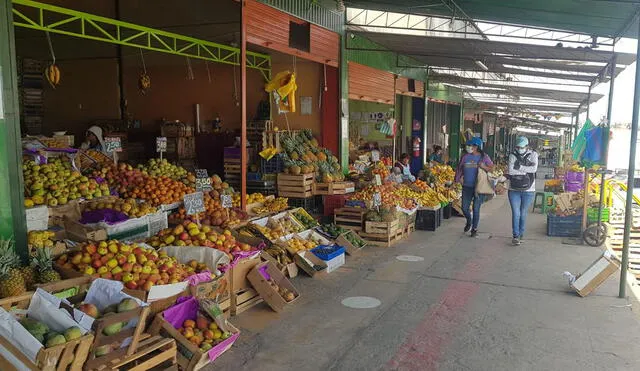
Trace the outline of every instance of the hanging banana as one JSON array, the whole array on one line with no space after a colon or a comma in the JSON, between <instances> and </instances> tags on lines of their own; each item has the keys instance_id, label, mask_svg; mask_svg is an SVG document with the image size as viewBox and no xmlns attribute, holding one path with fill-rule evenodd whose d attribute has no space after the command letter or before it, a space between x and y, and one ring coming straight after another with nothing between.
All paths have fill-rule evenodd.
<instances>
[{"instance_id":1,"label":"hanging banana","mask_svg":"<svg viewBox=\"0 0 640 371\"><path fill-rule=\"evenodd\" d=\"M59 67L56 64L52 63L45 69L44 74L45 78L54 90L59 83L60 83L60 79L61 75Z\"/></svg>"},{"instance_id":2,"label":"hanging banana","mask_svg":"<svg viewBox=\"0 0 640 371\"><path fill-rule=\"evenodd\" d=\"M143 95L147 93L146 92L151 86L151 82L150 78L146 73L142 73L139 78L138 81L138 86L140 90Z\"/></svg>"}]
</instances>

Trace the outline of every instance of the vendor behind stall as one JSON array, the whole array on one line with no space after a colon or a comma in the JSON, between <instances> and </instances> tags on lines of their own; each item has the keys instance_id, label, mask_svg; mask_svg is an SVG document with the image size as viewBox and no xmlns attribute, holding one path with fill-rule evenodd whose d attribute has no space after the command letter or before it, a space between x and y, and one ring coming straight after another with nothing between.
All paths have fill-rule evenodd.
<instances>
[{"instance_id":1,"label":"vendor behind stall","mask_svg":"<svg viewBox=\"0 0 640 371\"><path fill-rule=\"evenodd\" d=\"M403 178L403 180L408 180L412 182L413 182L417 179L411 173L409 164L410 158L408 154L404 153L405 154L402 154L399 160L394 166L395 168L399 168L402 174Z\"/></svg>"},{"instance_id":2,"label":"vendor behind stall","mask_svg":"<svg viewBox=\"0 0 640 371\"><path fill-rule=\"evenodd\" d=\"M438 145L434 145L433 148L433 152L429 157L429 162L433 165L440 164L444 164L444 162L442 158L442 147Z\"/></svg>"},{"instance_id":3,"label":"vendor behind stall","mask_svg":"<svg viewBox=\"0 0 640 371\"><path fill-rule=\"evenodd\" d=\"M89 149L98 151L105 152L106 147L104 143L103 136L103 132L101 128L97 126L91 126L86 133L86 137L85 142L83 142L80 148L85 150Z\"/></svg>"}]
</instances>

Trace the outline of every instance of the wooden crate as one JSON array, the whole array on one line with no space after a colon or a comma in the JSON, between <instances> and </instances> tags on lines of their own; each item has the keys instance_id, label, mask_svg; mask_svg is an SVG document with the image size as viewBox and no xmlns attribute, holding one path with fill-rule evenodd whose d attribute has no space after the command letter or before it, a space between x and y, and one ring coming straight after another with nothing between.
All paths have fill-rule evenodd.
<instances>
[{"instance_id":1,"label":"wooden crate","mask_svg":"<svg viewBox=\"0 0 640 371\"><path fill-rule=\"evenodd\" d=\"M367 210L367 209L346 207L347 208L338 208L334 210L334 223L339 226L348 229L358 232L363 230L364 216Z\"/></svg>"},{"instance_id":2,"label":"wooden crate","mask_svg":"<svg viewBox=\"0 0 640 371\"><path fill-rule=\"evenodd\" d=\"M338 236L336 240L336 244L345 248L347 255L354 255L359 254L364 247L366 247L366 241L362 240L362 238L353 231L349 231ZM350 242L350 241L346 239L346 234L351 234L355 236L361 240L365 242L365 245L361 247L357 247Z\"/></svg>"},{"instance_id":3,"label":"wooden crate","mask_svg":"<svg viewBox=\"0 0 640 371\"><path fill-rule=\"evenodd\" d=\"M138 346L138 350L136 353L113 359L108 362L99 364L97 367L93 368L86 366L84 370L91 371L115 371L125 369L131 371L144 371L154 369L160 367L164 370L171 369L177 370L177 347L174 339L165 338L160 336L151 336L141 341Z\"/></svg>"},{"instance_id":4,"label":"wooden crate","mask_svg":"<svg viewBox=\"0 0 640 371\"><path fill-rule=\"evenodd\" d=\"M263 302L262 297L252 288L247 288L230 293L228 298L220 303L220 307L226 315L228 317L236 316L249 309Z\"/></svg>"},{"instance_id":5,"label":"wooden crate","mask_svg":"<svg viewBox=\"0 0 640 371\"><path fill-rule=\"evenodd\" d=\"M175 339L175 343L178 350L176 355L178 364L182 371L194 371L199 370L206 366L212 361L209 356L209 352L202 352L199 347L192 343L187 339L172 325L164 319L162 312L155 317L150 329L152 334ZM239 330L229 323L226 324L234 335L218 344L214 348L219 347L223 348L218 352L218 356L223 353L231 347L237 338ZM190 359L184 354L191 354Z\"/></svg>"},{"instance_id":6,"label":"wooden crate","mask_svg":"<svg viewBox=\"0 0 640 371\"><path fill-rule=\"evenodd\" d=\"M404 229L398 229L392 234L386 234L372 233L358 232L359 236L365 240L367 244L382 247L389 247L401 240L406 236Z\"/></svg>"},{"instance_id":7,"label":"wooden crate","mask_svg":"<svg viewBox=\"0 0 640 371\"><path fill-rule=\"evenodd\" d=\"M277 175L277 185L278 195L281 197L304 198L313 197L313 185L315 182L315 176L313 173L307 174L295 175L283 174L281 173Z\"/></svg>"},{"instance_id":8,"label":"wooden crate","mask_svg":"<svg viewBox=\"0 0 640 371\"><path fill-rule=\"evenodd\" d=\"M390 222L383 222L365 221L365 232L369 234L386 234L391 235L396 234L397 230L402 230L399 219L396 219Z\"/></svg>"},{"instance_id":9,"label":"wooden crate","mask_svg":"<svg viewBox=\"0 0 640 371\"><path fill-rule=\"evenodd\" d=\"M10 340L0 335L0 343L3 347L31 370L45 370L49 371L62 370L78 371L82 370L95 337L90 333L87 334L79 338L66 343L48 348L41 348L37 353L35 363L32 361L17 348L13 344ZM33 292L19 296L6 298L0 300L0 306L7 308L15 307L24 309L28 308ZM0 365L7 365L8 361L0 354Z\"/></svg>"},{"instance_id":10,"label":"wooden crate","mask_svg":"<svg viewBox=\"0 0 640 371\"><path fill-rule=\"evenodd\" d=\"M351 182L335 182L333 183L314 183L313 187L313 191L314 195L340 195L355 192L355 183Z\"/></svg>"}]
</instances>

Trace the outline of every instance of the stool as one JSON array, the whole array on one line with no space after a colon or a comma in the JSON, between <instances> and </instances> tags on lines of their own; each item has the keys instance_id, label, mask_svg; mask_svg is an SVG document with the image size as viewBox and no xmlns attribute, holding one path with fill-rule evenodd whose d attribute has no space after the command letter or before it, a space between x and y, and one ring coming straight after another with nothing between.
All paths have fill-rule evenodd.
<instances>
[{"instance_id":1,"label":"stool","mask_svg":"<svg viewBox=\"0 0 640 371\"><path fill-rule=\"evenodd\" d=\"M532 211L534 213L536 208L540 208L541 213L545 214L555 206L554 193L550 192L536 192L535 194ZM538 202L538 200L540 197L542 201Z\"/></svg>"}]
</instances>

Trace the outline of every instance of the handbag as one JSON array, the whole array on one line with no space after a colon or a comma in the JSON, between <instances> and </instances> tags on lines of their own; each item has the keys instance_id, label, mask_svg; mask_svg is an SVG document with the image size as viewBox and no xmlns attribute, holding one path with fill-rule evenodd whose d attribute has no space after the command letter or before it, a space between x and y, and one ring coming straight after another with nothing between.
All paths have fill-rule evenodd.
<instances>
[{"instance_id":1,"label":"handbag","mask_svg":"<svg viewBox=\"0 0 640 371\"><path fill-rule=\"evenodd\" d=\"M487 171L481 168L478 168L477 180L476 181L475 193L481 195L494 195L494 187L493 183L489 178Z\"/></svg>"}]
</instances>

